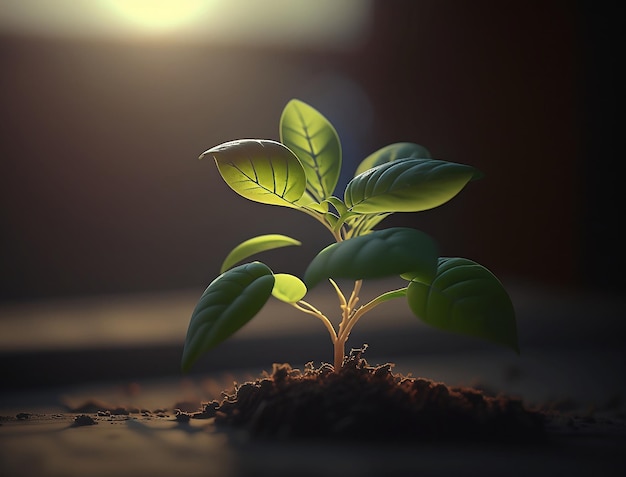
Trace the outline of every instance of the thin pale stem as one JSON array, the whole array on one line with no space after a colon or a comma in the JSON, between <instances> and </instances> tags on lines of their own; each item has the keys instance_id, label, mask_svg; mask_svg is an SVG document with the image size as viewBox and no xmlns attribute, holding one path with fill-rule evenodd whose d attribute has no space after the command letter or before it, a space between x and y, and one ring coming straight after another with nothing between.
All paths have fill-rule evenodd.
<instances>
[{"instance_id":1,"label":"thin pale stem","mask_svg":"<svg viewBox=\"0 0 626 477\"><path fill-rule=\"evenodd\" d=\"M359 296L358 296L360 292L362 284L362 280L359 280L355 281L354 287L349 300L348 303L348 307L352 310L353 310L359 300Z\"/></svg>"},{"instance_id":2,"label":"thin pale stem","mask_svg":"<svg viewBox=\"0 0 626 477\"><path fill-rule=\"evenodd\" d=\"M343 328L338 336L338 341L341 340L345 343L347 340L351 331L360 318L368 311L372 308L367 309L364 305L354 312L347 323Z\"/></svg>"},{"instance_id":3,"label":"thin pale stem","mask_svg":"<svg viewBox=\"0 0 626 477\"><path fill-rule=\"evenodd\" d=\"M403 291L405 289L401 289L393 292L389 292L374 299L359 308L353 313L345 327L341 329L337 339L346 341L351 331L356 324L362 316L386 301L384 298L385 296L389 297L389 294L396 293Z\"/></svg>"},{"instance_id":4,"label":"thin pale stem","mask_svg":"<svg viewBox=\"0 0 626 477\"><path fill-rule=\"evenodd\" d=\"M362 283L362 280L355 281L353 290L347 303L342 293L341 296L343 300L341 305L342 313L342 320L339 327L338 337L341 335L344 346L349 334L345 332L346 327L348 326L352 319L353 314L355 313L354 309L359 299L358 295L360 291ZM335 284L336 289L338 289Z\"/></svg>"},{"instance_id":5,"label":"thin pale stem","mask_svg":"<svg viewBox=\"0 0 626 477\"><path fill-rule=\"evenodd\" d=\"M340 323L337 338L334 342L334 368L336 372L341 368L345 354L345 345L347 341L351 327L350 325L356 304L359 300L358 295L361 289L362 281L358 280L355 282L353 290L348 301L347 302L345 296L341 291L336 283L331 278L329 281L335 289L340 301L340 307L342 311L342 319Z\"/></svg>"},{"instance_id":6,"label":"thin pale stem","mask_svg":"<svg viewBox=\"0 0 626 477\"><path fill-rule=\"evenodd\" d=\"M342 319L339 325L338 335L340 335L344 326L345 326L349 318L350 310L348 306L348 302L346 301L345 296L338 286L334 280L329 279L329 281L335 290L337 294L340 304L340 308L342 311Z\"/></svg>"},{"instance_id":7,"label":"thin pale stem","mask_svg":"<svg viewBox=\"0 0 626 477\"><path fill-rule=\"evenodd\" d=\"M337 294L338 298L340 302L340 307L343 309L348 304L346 300L344 295L338 286L335 281L329 278L329 281L335 290Z\"/></svg>"},{"instance_id":8,"label":"thin pale stem","mask_svg":"<svg viewBox=\"0 0 626 477\"><path fill-rule=\"evenodd\" d=\"M335 344L337 340L337 334L334 329L330 321L324 314L308 303L302 300L298 301L300 302L290 304L295 307L295 308L305 313L316 317L321 320L329 332L331 337L331 341Z\"/></svg>"},{"instance_id":9,"label":"thin pale stem","mask_svg":"<svg viewBox=\"0 0 626 477\"><path fill-rule=\"evenodd\" d=\"M305 207L301 207L303 208L297 209L314 218L323 224L331 233L337 242L343 241L342 230L343 228L337 231L336 232L333 228L325 219L323 215L318 212L308 209Z\"/></svg>"}]
</instances>

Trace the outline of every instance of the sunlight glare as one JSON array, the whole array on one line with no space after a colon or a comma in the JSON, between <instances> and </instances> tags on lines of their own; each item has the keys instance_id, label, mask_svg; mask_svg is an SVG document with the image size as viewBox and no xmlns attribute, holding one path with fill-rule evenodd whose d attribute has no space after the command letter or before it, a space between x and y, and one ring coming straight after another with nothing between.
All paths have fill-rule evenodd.
<instances>
[{"instance_id":1,"label":"sunlight glare","mask_svg":"<svg viewBox=\"0 0 626 477\"><path fill-rule=\"evenodd\" d=\"M213 0L106 0L110 7L124 19L143 29L153 31L167 31L176 29L182 27L195 20L208 9L209 9L214 2Z\"/></svg>"},{"instance_id":2,"label":"sunlight glare","mask_svg":"<svg viewBox=\"0 0 626 477\"><path fill-rule=\"evenodd\" d=\"M139 39L152 39L171 41L189 41L216 44L261 45L293 48L314 47L337 49L354 47L364 39L370 28L373 8L370 0L122 0L0 0L0 35L4 33L31 36L74 38Z\"/></svg>"}]
</instances>

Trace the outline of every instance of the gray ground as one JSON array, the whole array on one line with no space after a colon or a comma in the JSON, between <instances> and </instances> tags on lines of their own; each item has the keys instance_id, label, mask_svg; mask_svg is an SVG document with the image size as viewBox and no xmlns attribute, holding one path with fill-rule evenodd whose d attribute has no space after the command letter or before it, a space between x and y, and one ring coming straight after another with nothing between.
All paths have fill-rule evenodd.
<instances>
[{"instance_id":1,"label":"gray ground","mask_svg":"<svg viewBox=\"0 0 626 477\"><path fill-rule=\"evenodd\" d=\"M207 475L212 476L297 475L301 476L462 475L621 475L625 469L626 435L626 396L623 299L589 294L557 294L521 286L509 287L517 310L522 354L427 328L411 317L402 302L381 306L358 325L348 344L356 347L369 343L366 358L372 363L395 362L395 371L439 380L451 385L464 384L520 397L530 407L554 408L563 416L550 429L552 439L547 446L506 446L467 444L358 445L353 443L249 442L241 434L217 432L210 421L176 422L174 409L218 397L222 390L271 368L273 362L290 362L295 366L331 359L331 349L325 329L314 319L280 303L271 304L234 338L201 360L192 375L183 377L177 369L186 326L199 292L188 292L11 306L0 309L0 355L3 373L3 390L0 396L0 475L5 476ZM87 412L97 425L74 426L79 406L90 403L102 407L131 409L130 415ZM320 294L314 303L330 313L334 297Z\"/></svg>"}]
</instances>

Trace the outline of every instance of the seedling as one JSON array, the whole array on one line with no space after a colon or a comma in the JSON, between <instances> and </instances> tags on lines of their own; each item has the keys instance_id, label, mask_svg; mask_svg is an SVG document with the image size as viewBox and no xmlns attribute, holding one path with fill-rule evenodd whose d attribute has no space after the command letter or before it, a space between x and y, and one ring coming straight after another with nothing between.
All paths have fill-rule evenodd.
<instances>
[{"instance_id":1,"label":"seedling","mask_svg":"<svg viewBox=\"0 0 626 477\"><path fill-rule=\"evenodd\" d=\"M219 275L205 290L191 316L182 358L182 369L187 372L199 357L232 335L259 312L271 296L319 319L327 329L334 346L334 370L339 370L344 360L346 340L362 316L388 300L405 298L412 312L427 324L449 331L478 337L518 350L515 314L510 298L499 280L486 268L466 258L439 257L437 243L426 234L413 228L397 227L374 230L390 213L417 212L434 208L452 199L470 182L483 175L472 166L432 159L427 148L408 142L390 144L362 160L346 187L342 199L334 195L342 165L341 144L335 128L321 113L303 102L293 99L285 106L280 119L280 141L251 139L234 140L214 147L201 154L200 159L212 156L224 181L238 194L254 202L290 208L311 216L329 230L335 242L318 253L308 266L302 279L290 274L275 273L266 265L258 261L236 265L263 251L301 244L296 239L277 234L257 236L237 245L224 260ZM337 329L328 317L304 299L308 291L326 279L337 293L341 317ZM401 276L407 286L384 293L365 304L358 305L363 280ZM348 279L354 282L351 292L346 295L337 284L337 279Z\"/></svg>"}]
</instances>

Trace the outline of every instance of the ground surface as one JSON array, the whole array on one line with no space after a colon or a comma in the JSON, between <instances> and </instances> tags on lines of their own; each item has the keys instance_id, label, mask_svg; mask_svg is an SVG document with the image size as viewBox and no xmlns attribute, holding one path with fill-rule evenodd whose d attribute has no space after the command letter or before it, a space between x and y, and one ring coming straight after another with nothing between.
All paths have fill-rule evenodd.
<instances>
[{"instance_id":1,"label":"ground surface","mask_svg":"<svg viewBox=\"0 0 626 477\"><path fill-rule=\"evenodd\" d=\"M625 467L626 429L622 423L576 418L553 422L549 430L549 438L538 444L520 444L472 442L393 442L348 441L336 442L293 440L289 441L248 440L244 434L216 429L213 419L181 421L172 410L134 410L126 415L109 412L36 414L5 417L0 428L0 474L4 476L112 476L191 476L198 475L226 477L245 476L320 476L447 475L526 476L530 475L605 476L621 476Z\"/></svg>"},{"instance_id":2,"label":"ground surface","mask_svg":"<svg viewBox=\"0 0 626 477\"><path fill-rule=\"evenodd\" d=\"M368 341L367 360L376 365L395 362L394 372L421 377L453 387L470 387L489 397L502 393L528 408L548 411L547 440L519 442L463 440L457 442L421 440L355 439L250 439L245 432L218 424L215 419L187 419L203 402L220 401L234 389L272 374L272 362L304 363L314 359L317 369L331 352L324 330L314 321L283 315L262 316L216 354L207 357L188 378L177 372L181 342L195 298L189 295L153 299L83 302L0 309L0 357L3 371L0 398L0 475L4 476L221 476L301 476L460 475L527 476L531 475L604 476L623 475L626 465L626 393L623 306L594 298L562 301L543 295L514 294L519 319L521 355L433 331L402 315L402 310L391 307L391 314L363 322L363 336L355 330L350 342L357 347ZM117 347L102 347L119 336ZM305 364L294 365L306 374Z\"/></svg>"}]
</instances>

